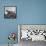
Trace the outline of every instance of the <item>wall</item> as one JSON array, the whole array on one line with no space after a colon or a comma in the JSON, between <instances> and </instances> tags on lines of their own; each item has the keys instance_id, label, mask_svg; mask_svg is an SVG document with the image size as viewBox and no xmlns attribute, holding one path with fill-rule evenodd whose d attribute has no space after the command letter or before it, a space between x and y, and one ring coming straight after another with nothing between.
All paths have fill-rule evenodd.
<instances>
[{"instance_id":1,"label":"wall","mask_svg":"<svg viewBox=\"0 0 46 46\"><path fill-rule=\"evenodd\" d=\"M17 27L18 24L46 24L46 0L0 0L0 44L4 44L9 42L8 41L7 37L10 31L11 32L18 32ZM4 19L4 6L12 6L12 5L17 7L17 18L15 19Z\"/></svg>"}]
</instances>

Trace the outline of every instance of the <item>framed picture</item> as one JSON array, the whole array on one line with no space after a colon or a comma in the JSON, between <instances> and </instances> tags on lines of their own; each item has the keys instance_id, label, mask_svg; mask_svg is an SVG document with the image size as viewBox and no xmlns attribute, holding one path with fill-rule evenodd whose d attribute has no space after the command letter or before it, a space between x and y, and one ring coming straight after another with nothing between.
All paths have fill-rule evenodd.
<instances>
[{"instance_id":1,"label":"framed picture","mask_svg":"<svg viewBox=\"0 0 46 46\"><path fill-rule=\"evenodd\" d=\"M16 6L5 6L4 9L4 18L9 19L16 19Z\"/></svg>"},{"instance_id":2,"label":"framed picture","mask_svg":"<svg viewBox=\"0 0 46 46\"><path fill-rule=\"evenodd\" d=\"M38 24L33 25L35 24L21 24L19 25L18 26L18 33L19 43L21 40L25 40L38 41L46 41L46 25L42 24L44 25L40 24L42 25Z\"/></svg>"}]
</instances>

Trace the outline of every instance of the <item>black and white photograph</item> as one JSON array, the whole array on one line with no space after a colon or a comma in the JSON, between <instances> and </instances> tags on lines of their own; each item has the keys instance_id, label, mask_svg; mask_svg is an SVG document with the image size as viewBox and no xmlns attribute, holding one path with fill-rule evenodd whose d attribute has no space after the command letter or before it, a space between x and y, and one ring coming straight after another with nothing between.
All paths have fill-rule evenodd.
<instances>
[{"instance_id":1,"label":"black and white photograph","mask_svg":"<svg viewBox=\"0 0 46 46\"><path fill-rule=\"evenodd\" d=\"M16 6L5 6L4 9L4 18L9 19L16 19Z\"/></svg>"}]
</instances>

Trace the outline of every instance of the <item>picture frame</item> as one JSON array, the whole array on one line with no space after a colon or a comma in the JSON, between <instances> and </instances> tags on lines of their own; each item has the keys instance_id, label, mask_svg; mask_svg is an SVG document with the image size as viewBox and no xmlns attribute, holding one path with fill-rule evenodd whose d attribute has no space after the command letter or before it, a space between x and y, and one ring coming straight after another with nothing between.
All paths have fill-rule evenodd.
<instances>
[{"instance_id":1,"label":"picture frame","mask_svg":"<svg viewBox=\"0 0 46 46\"><path fill-rule=\"evenodd\" d=\"M16 13L17 9L16 11L16 6L4 6L4 18L7 19L16 19L17 14Z\"/></svg>"},{"instance_id":2,"label":"picture frame","mask_svg":"<svg viewBox=\"0 0 46 46\"><path fill-rule=\"evenodd\" d=\"M19 39L18 40L20 42L21 40L26 40L27 41L27 40L31 40L31 41L46 41L46 24L20 24L18 25L18 37ZM25 38L25 36L28 36ZM28 29L28 32L27 32ZM25 32L26 31L26 32ZM27 33L26 32L27 32ZM37 37L36 36L37 36Z\"/></svg>"}]
</instances>

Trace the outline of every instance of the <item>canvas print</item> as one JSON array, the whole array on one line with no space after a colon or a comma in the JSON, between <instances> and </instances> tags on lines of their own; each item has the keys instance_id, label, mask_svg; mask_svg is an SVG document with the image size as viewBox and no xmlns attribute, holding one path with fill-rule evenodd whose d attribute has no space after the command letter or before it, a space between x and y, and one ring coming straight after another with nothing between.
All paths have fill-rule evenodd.
<instances>
[{"instance_id":1,"label":"canvas print","mask_svg":"<svg viewBox=\"0 0 46 46\"><path fill-rule=\"evenodd\" d=\"M21 29L20 32L20 40L25 40L38 41L46 41L46 25L21 25L20 28Z\"/></svg>"},{"instance_id":2,"label":"canvas print","mask_svg":"<svg viewBox=\"0 0 46 46\"><path fill-rule=\"evenodd\" d=\"M31 39L31 41L46 41L46 25L22 25L21 28L21 39L26 39L27 40Z\"/></svg>"},{"instance_id":3,"label":"canvas print","mask_svg":"<svg viewBox=\"0 0 46 46\"><path fill-rule=\"evenodd\" d=\"M14 6L5 6L4 9L4 18L12 19L16 19L16 6L12 7Z\"/></svg>"}]
</instances>

